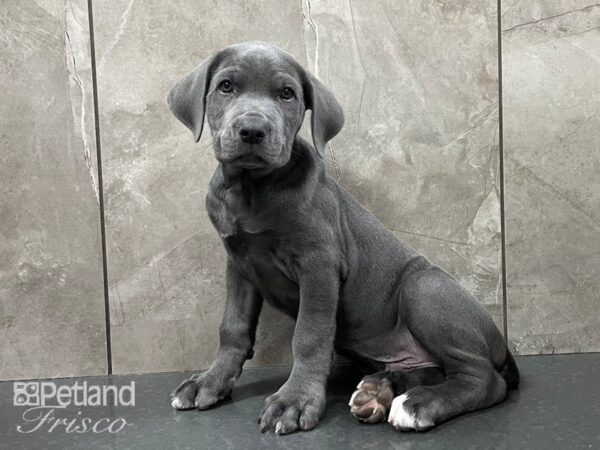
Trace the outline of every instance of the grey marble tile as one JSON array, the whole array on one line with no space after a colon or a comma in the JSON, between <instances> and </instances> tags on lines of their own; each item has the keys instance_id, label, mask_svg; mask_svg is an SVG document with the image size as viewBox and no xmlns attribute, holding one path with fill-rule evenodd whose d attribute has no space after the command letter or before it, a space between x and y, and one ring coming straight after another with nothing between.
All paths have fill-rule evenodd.
<instances>
[{"instance_id":1,"label":"grey marble tile","mask_svg":"<svg viewBox=\"0 0 600 450\"><path fill-rule=\"evenodd\" d=\"M306 14L305 30L309 67L337 93L346 113L346 127L332 145L341 184L403 240L419 249L459 279L492 313L498 325L502 327L502 313L499 188L496 182L498 169L498 107L496 2L396 2L384 0L380 2L304 2ZM329 156L330 174L337 175Z\"/></svg>"},{"instance_id":2,"label":"grey marble tile","mask_svg":"<svg viewBox=\"0 0 600 450\"><path fill-rule=\"evenodd\" d=\"M224 252L206 216L203 201L215 163L207 136L194 145L188 131L170 115L164 98L172 83L213 52L229 44L250 39L270 40L288 50L335 91L345 109L348 124L333 144L327 162L330 174L406 241L423 250L452 273L492 312L498 324L502 326L500 276L497 130L498 126L496 18L495 2L455 2L451 5L405 2L401 7L390 0L374 4L359 2L218 2L200 2L195 9L183 1L94 1L105 188L108 259L115 370L119 373L208 367L216 348L217 329L223 305ZM251 365L274 365L289 362L292 321L269 309L261 320L256 356Z\"/></svg>"},{"instance_id":3,"label":"grey marble tile","mask_svg":"<svg viewBox=\"0 0 600 450\"><path fill-rule=\"evenodd\" d=\"M596 351L600 349L600 317L598 313L599 292L598 269L600 262L600 188L598 184L600 137L600 6L573 2L564 2L550 7L544 2L520 3L519 19L505 25L503 33L504 146L506 161L507 280L509 335L519 353L543 353Z\"/></svg>"},{"instance_id":4,"label":"grey marble tile","mask_svg":"<svg viewBox=\"0 0 600 450\"><path fill-rule=\"evenodd\" d=\"M97 176L89 49L87 4L84 0L57 1L5 1L0 4L0 84L3 95L0 107L0 299L0 378L54 377L106 373L103 288Z\"/></svg>"}]
</instances>

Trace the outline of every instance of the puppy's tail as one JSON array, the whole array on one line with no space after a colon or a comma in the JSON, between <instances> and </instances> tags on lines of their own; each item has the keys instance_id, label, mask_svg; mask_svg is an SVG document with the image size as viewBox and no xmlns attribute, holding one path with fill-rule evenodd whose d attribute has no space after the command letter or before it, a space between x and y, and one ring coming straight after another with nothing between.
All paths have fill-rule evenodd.
<instances>
[{"instance_id":1,"label":"puppy's tail","mask_svg":"<svg viewBox=\"0 0 600 450\"><path fill-rule=\"evenodd\" d=\"M504 364L500 369L499 372L506 382L507 386L509 390L517 389L519 385L520 381L520 374L514 358L510 351L507 348L506 354L506 358Z\"/></svg>"}]
</instances>

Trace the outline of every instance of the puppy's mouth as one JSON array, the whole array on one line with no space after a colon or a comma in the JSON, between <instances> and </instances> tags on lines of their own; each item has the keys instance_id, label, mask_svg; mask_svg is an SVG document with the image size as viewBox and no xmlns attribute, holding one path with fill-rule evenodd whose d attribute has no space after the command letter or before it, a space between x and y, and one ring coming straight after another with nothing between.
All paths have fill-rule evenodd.
<instances>
[{"instance_id":1,"label":"puppy's mouth","mask_svg":"<svg viewBox=\"0 0 600 450\"><path fill-rule=\"evenodd\" d=\"M267 164L265 160L258 156L254 154L244 154L230 161L231 164L247 169L264 168Z\"/></svg>"},{"instance_id":2,"label":"puppy's mouth","mask_svg":"<svg viewBox=\"0 0 600 450\"><path fill-rule=\"evenodd\" d=\"M262 171L258 169L273 169L280 166L281 155L285 154L285 149L279 140L257 144L248 144L239 142L237 139L231 139L226 136L219 135L214 143L215 155L219 162L238 169Z\"/></svg>"}]
</instances>

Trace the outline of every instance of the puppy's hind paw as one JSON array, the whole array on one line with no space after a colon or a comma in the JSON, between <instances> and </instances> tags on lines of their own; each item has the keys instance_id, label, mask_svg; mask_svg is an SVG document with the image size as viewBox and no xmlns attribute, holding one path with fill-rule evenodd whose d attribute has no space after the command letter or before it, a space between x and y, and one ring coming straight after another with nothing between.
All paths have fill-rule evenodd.
<instances>
[{"instance_id":1,"label":"puppy's hind paw","mask_svg":"<svg viewBox=\"0 0 600 450\"><path fill-rule=\"evenodd\" d=\"M402 431L425 431L433 427L434 425L433 421L420 416L425 416L422 410L412 400L406 392L393 400L389 416L388 421L395 429Z\"/></svg>"},{"instance_id":2,"label":"puppy's hind paw","mask_svg":"<svg viewBox=\"0 0 600 450\"><path fill-rule=\"evenodd\" d=\"M370 423L378 423L385 420L391 405L394 393L393 386L390 380L365 377L358 385L349 402L350 410L351 414L361 422Z\"/></svg>"}]
</instances>

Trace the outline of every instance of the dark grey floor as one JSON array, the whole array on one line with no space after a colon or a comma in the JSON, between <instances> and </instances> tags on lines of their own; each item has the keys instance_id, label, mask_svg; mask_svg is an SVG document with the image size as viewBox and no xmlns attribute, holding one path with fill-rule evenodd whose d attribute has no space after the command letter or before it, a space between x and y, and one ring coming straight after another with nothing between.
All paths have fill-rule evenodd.
<instances>
[{"instance_id":1,"label":"dark grey floor","mask_svg":"<svg viewBox=\"0 0 600 450\"><path fill-rule=\"evenodd\" d=\"M0 382L0 399L2 406L0 417L0 448L57 448L123 448L164 449L187 448L214 449L266 449L273 448L306 449L535 449L581 449L600 448L600 354L518 357L523 386L504 403L491 409L457 418L427 433L400 433L387 424L367 425L358 423L348 413L347 401L359 375L344 367L331 380L327 415L315 430L286 436L259 433L256 419L264 397L274 391L286 378L288 369L247 369L241 377L230 401L212 410L176 412L169 407L168 392L189 374L178 373L84 378L90 384L126 384L133 380L136 384L136 404L132 407L71 407L53 410L54 417L68 420L48 432L52 423L36 409L22 417L27 407L13 405L13 382ZM123 418L131 424L118 433L66 432L67 422L77 418L79 425L85 416L93 422L105 418L100 424L103 428L109 419ZM73 384L77 379L56 380L60 384Z\"/></svg>"}]
</instances>

